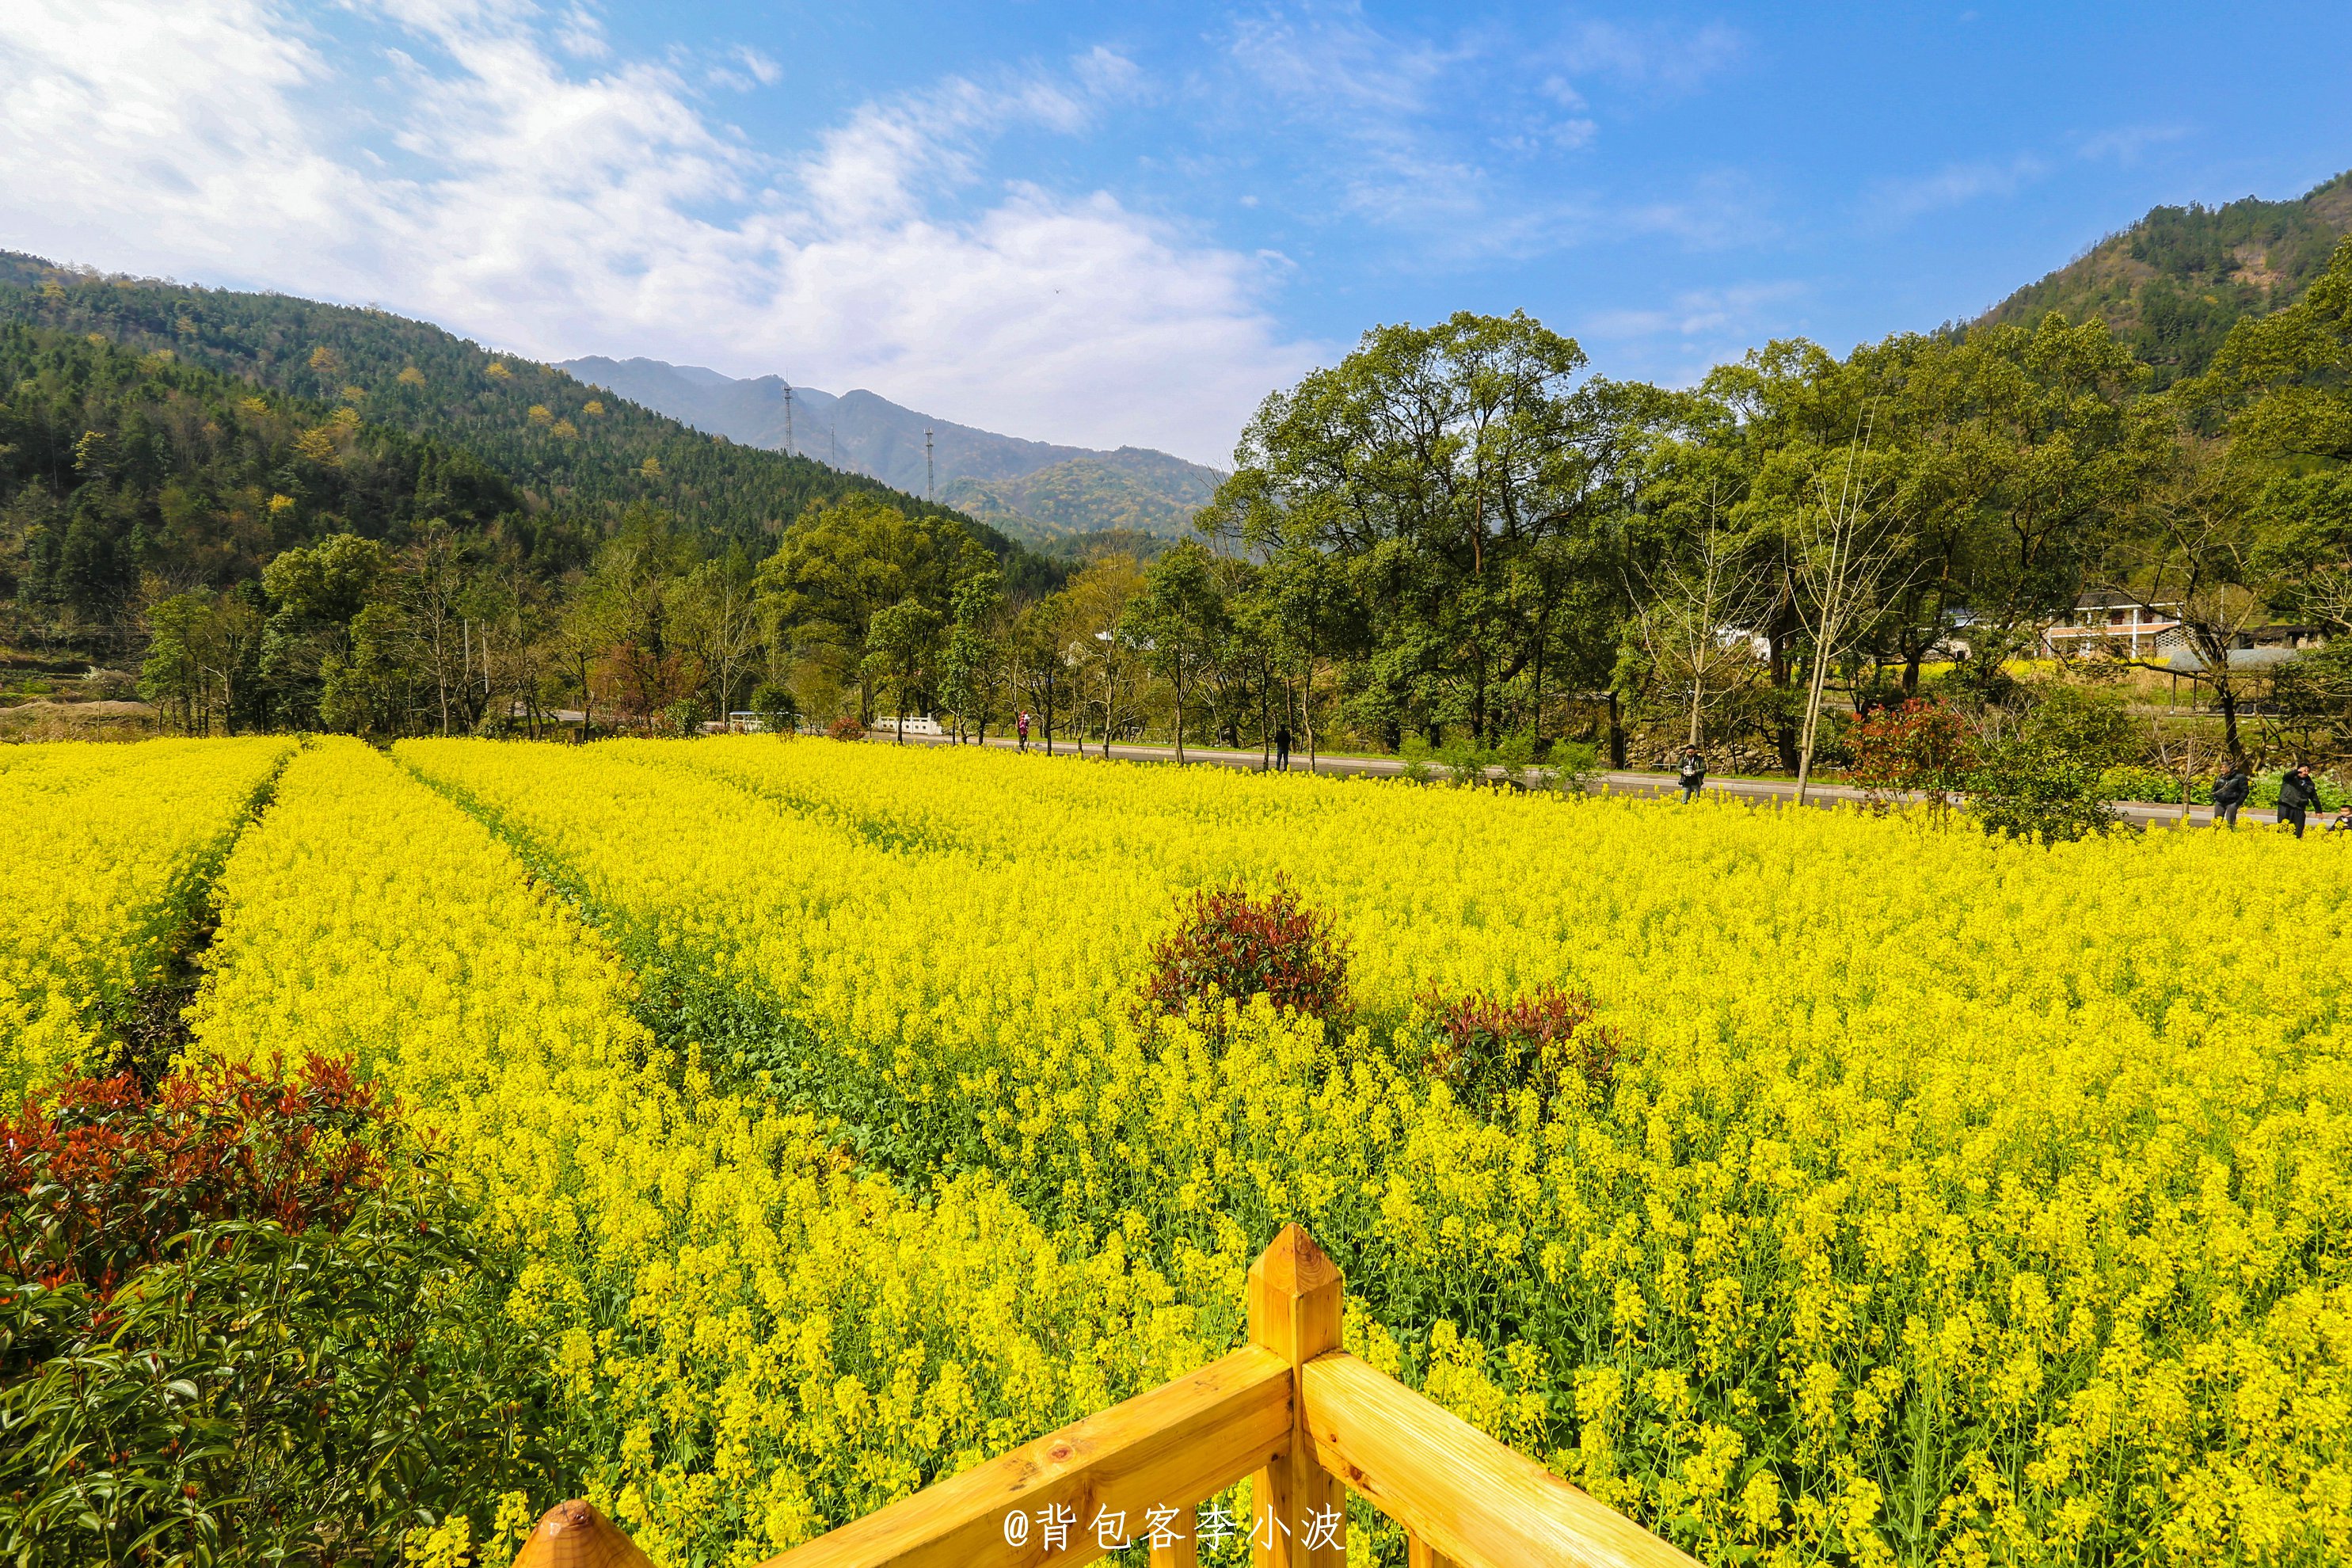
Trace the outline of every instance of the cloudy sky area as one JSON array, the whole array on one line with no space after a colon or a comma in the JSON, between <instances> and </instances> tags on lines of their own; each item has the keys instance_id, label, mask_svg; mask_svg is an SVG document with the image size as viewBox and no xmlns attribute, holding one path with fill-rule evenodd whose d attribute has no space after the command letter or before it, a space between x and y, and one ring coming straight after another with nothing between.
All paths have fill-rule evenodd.
<instances>
[{"instance_id":1,"label":"cloudy sky area","mask_svg":"<svg viewBox=\"0 0 2352 1568\"><path fill-rule=\"evenodd\" d=\"M936 416L1024 436L1097 446L1149 445L1220 465L1256 400L1380 322L1521 308L1581 341L1601 374L1683 382L1770 337L1806 334L1834 347L1973 314L2158 203L2295 195L2352 163L2352 112L2339 5L2273 4L2254 21L2223 8L2140 5L1951 7L1370 5L751 4L533 5L524 0L14 0L0 8L0 245L102 268L383 305L538 358L640 354L845 391L861 385Z\"/></svg>"}]
</instances>

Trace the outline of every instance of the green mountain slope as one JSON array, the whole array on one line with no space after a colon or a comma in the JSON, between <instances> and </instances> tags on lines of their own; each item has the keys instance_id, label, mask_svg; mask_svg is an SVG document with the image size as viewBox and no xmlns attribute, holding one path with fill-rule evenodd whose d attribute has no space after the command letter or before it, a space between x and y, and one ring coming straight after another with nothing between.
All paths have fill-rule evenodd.
<instances>
[{"instance_id":1,"label":"green mountain slope","mask_svg":"<svg viewBox=\"0 0 2352 1568\"><path fill-rule=\"evenodd\" d=\"M141 352L96 334L0 325L0 596L35 609L46 624L98 627L116 621L148 576L175 589L249 582L277 552L331 532L352 532L401 544L428 518L499 538L523 568L550 577L584 561L593 542L552 513L530 513L507 479L465 449L363 420L352 406L289 396L192 363L168 350Z\"/></svg>"},{"instance_id":2,"label":"green mountain slope","mask_svg":"<svg viewBox=\"0 0 2352 1568\"><path fill-rule=\"evenodd\" d=\"M1217 478L1210 471L1159 453L1123 448L1118 462L1094 456L1068 459L1019 477L986 480L964 479L941 486L945 500L1019 537L1055 541L1109 529L1157 535L1165 540L1187 537L1192 518L1213 493ZM1140 473L1129 464L1148 464L1160 459Z\"/></svg>"},{"instance_id":3,"label":"green mountain slope","mask_svg":"<svg viewBox=\"0 0 2352 1568\"><path fill-rule=\"evenodd\" d=\"M864 491L915 514L955 515L887 486L803 458L754 448L701 433L544 364L490 351L431 324L374 310L286 297L68 271L33 256L0 251L0 321L105 338L146 354L166 350L183 362L292 395L355 408L368 423L464 449L510 482L525 510L557 510L602 526L634 501L667 507L683 521L751 542L774 536L813 500ZM982 523L971 531L1003 558L1015 582L1056 570Z\"/></svg>"},{"instance_id":4,"label":"green mountain slope","mask_svg":"<svg viewBox=\"0 0 2352 1568\"><path fill-rule=\"evenodd\" d=\"M2347 173L2291 201L2268 201L2250 197L2217 207L2162 205L2120 234L2111 235L2069 265L2016 291L1979 319L1986 323L2032 323L2054 310L2074 321L2098 315L2154 370L2157 388L2205 370L2235 321L2293 304L2326 267L2336 242L2352 227L2352 173Z\"/></svg>"}]
</instances>

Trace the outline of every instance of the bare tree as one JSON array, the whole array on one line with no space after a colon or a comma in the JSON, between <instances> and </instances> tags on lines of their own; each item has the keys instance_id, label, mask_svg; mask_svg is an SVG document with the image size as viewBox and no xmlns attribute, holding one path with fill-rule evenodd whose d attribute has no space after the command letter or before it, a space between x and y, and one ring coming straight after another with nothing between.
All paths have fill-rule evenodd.
<instances>
[{"instance_id":1,"label":"bare tree","mask_svg":"<svg viewBox=\"0 0 2352 1568\"><path fill-rule=\"evenodd\" d=\"M1692 550L1655 573L1635 563L1643 591L1635 593L1637 629L1654 667L1667 679L1688 715L1687 744L1702 748L1706 709L1739 689L1761 671L1752 648L1753 626L1769 608L1774 585L1769 563L1748 560L1721 524L1723 491L1712 486L1702 504L1702 525Z\"/></svg>"},{"instance_id":2,"label":"bare tree","mask_svg":"<svg viewBox=\"0 0 2352 1568\"><path fill-rule=\"evenodd\" d=\"M1828 671L1867 629L1886 586L1883 581L1902 546L1895 518L1880 505L1882 489L1865 468L1872 435L1871 416L1865 415L1862 428L1849 444L1833 493L1827 472L1814 473L1815 503L1799 510L1791 539L1791 573L1799 588L1797 611L1813 651L1801 736L1796 800L1801 805L1807 798Z\"/></svg>"}]
</instances>

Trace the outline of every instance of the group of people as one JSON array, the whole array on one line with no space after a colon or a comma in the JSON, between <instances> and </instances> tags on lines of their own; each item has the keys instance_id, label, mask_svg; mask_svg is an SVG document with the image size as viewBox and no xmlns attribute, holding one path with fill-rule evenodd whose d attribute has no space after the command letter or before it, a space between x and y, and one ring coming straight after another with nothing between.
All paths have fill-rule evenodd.
<instances>
[{"instance_id":1,"label":"group of people","mask_svg":"<svg viewBox=\"0 0 2352 1568\"><path fill-rule=\"evenodd\" d=\"M1276 768L1279 771L1288 771L1290 752L1293 738L1288 727L1285 724L1277 728L1273 738ZM1024 710L1016 714L1015 724L1019 750L1026 752L1031 730L1031 715Z\"/></svg>"},{"instance_id":2,"label":"group of people","mask_svg":"<svg viewBox=\"0 0 2352 1568\"><path fill-rule=\"evenodd\" d=\"M2279 826L2291 826L2296 837L2304 837L2310 810L2323 806L2318 786L2308 763L2299 763L2285 773L2281 783L2276 810ZM2252 779L2242 760L2237 760L2215 784L2212 796L2215 824L2235 829L2239 811L2252 792ZM1705 760L1697 746L1685 747L1676 777L1683 803L1696 799L1706 780ZM2352 832L2352 801L2341 806L2325 832Z\"/></svg>"},{"instance_id":3,"label":"group of people","mask_svg":"<svg viewBox=\"0 0 2352 1568\"><path fill-rule=\"evenodd\" d=\"M2276 808L2280 826L2291 826L2296 837L2304 837L2310 810L2323 806L2317 784L2308 764L2297 764L2283 776ZM2242 761L2234 761L2212 791L2215 823L2235 828L2238 813L2250 794L2252 781ZM2325 832L2352 831L2352 802L2346 803L2329 823Z\"/></svg>"}]
</instances>

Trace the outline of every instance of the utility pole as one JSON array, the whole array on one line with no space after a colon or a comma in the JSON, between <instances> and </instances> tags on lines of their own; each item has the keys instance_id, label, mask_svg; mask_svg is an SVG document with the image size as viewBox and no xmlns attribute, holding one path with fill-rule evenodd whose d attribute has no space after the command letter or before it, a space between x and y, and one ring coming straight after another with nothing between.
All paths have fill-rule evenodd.
<instances>
[{"instance_id":1,"label":"utility pole","mask_svg":"<svg viewBox=\"0 0 2352 1568\"><path fill-rule=\"evenodd\" d=\"M933 455L933 431L926 429L926 463L927 481L926 500L936 504L935 472Z\"/></svg>"},{"instance_id":2,"label":"utility pole","mask_svg":"<svg viewBox=\"0 0 2352 1568\"><path fill-rule=\"evenodd\" d=\"M786 418L787 453L796 455L793 437L793 387L787 379L784 383L784 395Z\"/></svg>"}]
</instances>

